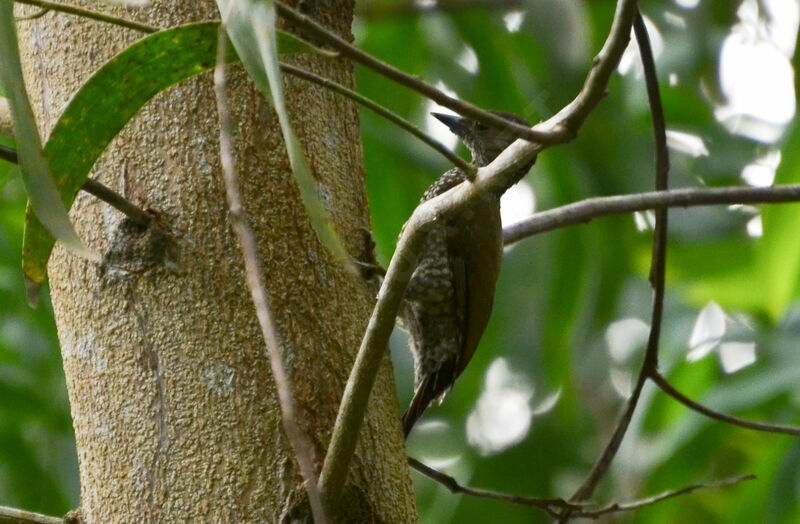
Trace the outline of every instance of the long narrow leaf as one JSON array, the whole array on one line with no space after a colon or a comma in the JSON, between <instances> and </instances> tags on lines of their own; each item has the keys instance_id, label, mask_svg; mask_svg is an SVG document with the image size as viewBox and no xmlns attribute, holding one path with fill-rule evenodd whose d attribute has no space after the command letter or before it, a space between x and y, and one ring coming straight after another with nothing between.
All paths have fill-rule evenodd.
<instances>
[{"instance_id":1,"label":"long narrow leaf","mask_svg":"<svg viewBox=\"0 0 800 524\"><path fill-rule=\"evenodd\" d=\"M246 68L264 95L271 100L278 116L289 159L302 200L313 227L320 239L337 260L346 260L346 252L336 233L335 227L319 196L318 187L292 128L284 98L278 59L278 45L275 26L276 15L273 2L269 0L218 0L217 2L231 40Z\"/></svg>"},{"instance_id":2,"label":"long narrow leaf","mask_svg":"<svg viewBox=\"0 0 800 524\"><path fill-rule=\"evenodd\" d=\"M77 255L96 260L98 256L84 246L73 228L52 176L46 156L43 151L36 123L26 92L19 56L12 2L0 2L0 79L9 100L18 148L20 171L33 210L47 231L60 241L71 251Z\"/></svg>"},{"instance_id":3,"label":"long narrow leaf","mask_svg":"<svg viewBox=\"0 0 800 524\"><path fill-rule=\"evenodd\" d=\"M95 73L74 96L57 123L45 147L64 205L71 206L77 192L86 180L91 169L110 142L147 101L161 91L185 79L213 68L219 22L206 22L177 27L149 35L118 54ZM40 284L46 277L46 267L54 242L53 238L31 213L29 207L23 244L23 272L31 284ZM303 41L285 33L278 38L281 53L324 52ZM227 58L229 62L239 61L234 51L230 49Z\"/></svg>"}]
</instances>

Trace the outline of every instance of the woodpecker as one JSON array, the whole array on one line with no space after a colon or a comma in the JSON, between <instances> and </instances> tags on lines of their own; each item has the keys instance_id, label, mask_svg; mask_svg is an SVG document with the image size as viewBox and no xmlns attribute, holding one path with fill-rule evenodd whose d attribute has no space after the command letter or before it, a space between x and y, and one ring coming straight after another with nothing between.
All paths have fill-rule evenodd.
<instances>
[{"instance_id":1,"label":"woodpecker","mask_svg":"<svg viewBox=\"0 0 800 524\"><path fill-rule=\"evenodd\" d=\"M500 212L500 194L484 194L475 204L430 229L417 265L407 288L400 314L402 326L409 332L415 371L415 394L402 420L406 437L432 400L441 400L468 364L488 323L492 307L495 287L500 268L503 246ZM452 115L432 113L434 117L446 125L470 150L473 165L486 166L517 138L510 131L487 126L477 121ZM459 168L453 168L438 178L423 194L421 203L433 198L467 180ZM497 115L516 123L531 126L523 117L509 113L493 111ZM517 173L515 180L522 178L532 166L533 161Z\"/></svg>"}]
</instances>

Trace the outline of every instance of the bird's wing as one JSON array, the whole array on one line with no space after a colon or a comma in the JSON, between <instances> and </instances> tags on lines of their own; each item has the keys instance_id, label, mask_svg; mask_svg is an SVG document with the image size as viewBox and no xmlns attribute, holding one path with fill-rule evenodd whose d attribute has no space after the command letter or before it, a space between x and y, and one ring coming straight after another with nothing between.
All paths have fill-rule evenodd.
<instances>
[{"instance_id":1,"label":"bird's wing","mask_svg":"<svg viewBox=\"0 0 800 524\"><path fill-rule=\"evenodd\" d=\"M480 205L470 211L466 218L450 231L457 236L449 242L451 267L453 272L454 290L457 311L460 311L461 341L462 350L455 371L457 377L466 367L473 355L488 323L492 308L496 281L500 266L502 253L502 231L499 214L499 207L490 203L486 205Z\"/></svg>"}]
</instances>

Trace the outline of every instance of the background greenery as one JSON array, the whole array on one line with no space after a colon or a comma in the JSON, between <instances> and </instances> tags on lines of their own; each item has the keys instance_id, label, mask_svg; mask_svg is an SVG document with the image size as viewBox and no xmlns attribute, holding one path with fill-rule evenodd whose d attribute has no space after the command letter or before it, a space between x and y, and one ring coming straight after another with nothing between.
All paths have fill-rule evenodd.
<instances>
[{"instance_id":1,"label":"background greenery","mask_svg":"<svg viewBox=\"0 0 800 524\"><path fill-rule=\"evenodd\" d=\"M446 423L421 425L409 440L410 453L441 466L465 484L519 494L568 496L582 479L608 437L623 401L609 377L636 371L643 347L621 362L610 355L605 333L612 322L633 318L649 323L651 293L647 281L651 233L638 231L631 216L619 216L525 240L506 253L492 319L474 360L442 406L431 408L425 418ZM753 215L721 207L671 211L667 303L662 340L662 370L679 389L716 409L758 420L800 424L800 313L798 288L800 205L763 209L764 236L750 237L745 226ZM496 8L404 13L381 10L398 3L363 2L354 30L358 45L403 70L455 90L458 96L484 107L516 112L533 121L551 116L575 95L609 28L614 1L528 0L514 8L528 11L518 32L509 33L502 20L508 9ZM671 500L624 518L641 522L798 522L800 516L800 443L790 437L757 433L709 421L691 413L652 388L647 388L617 461L595 497L600 501L629 499L724 476L754 472L758 480ZM0 504L62 515L78 502L77 463L52 311L45 295L37 311L27 308L20 269L20 249L25 197L21 182L8 164L0 165ZM743 167L774 147L783 150L776 182L798 181L800 173L796 155L800 126L794 120L774 146L731 134L715 119L712 102L722 99L717 70L721 43L737 21L738 2L704 0L688 11L667 0L641 2L643 10L663 36L665 50L657 59L669 128L701 136L710 155L696 158L673 151L672 188L739 184ZM607 97L590 117L576 142L545 151L526 180L534 190L538 210L588 197L650 190L653 186L652 137L643 83L635 74L613 76ZM362 111L362 130L374 229L380 257L389 259L398 233L426 186L449 165L419 142L366 111ZM482 391L487 370L499 356L534 389L531 407L560 391L553 409L535 416L522 441L484 457L469 441L465 423ZM543 518L531 509L455 495L414 474L423 522L532 522ZM719 304L737 328L732 339L756 342L756 363L728 375L714 356L687 363L690 335L700 310L712 300ZM421 124L429 107L418 95L358 68L358 88L365 95ZM411 398L412 372L402 333L392 340L401 407ZM471 75L455 59L466 44L474 50L480 68ZM671 24L670 15L680 16L686 27ZM677 86L668 83L670 72L679 76Z\"/></svg>"}]
</instances>

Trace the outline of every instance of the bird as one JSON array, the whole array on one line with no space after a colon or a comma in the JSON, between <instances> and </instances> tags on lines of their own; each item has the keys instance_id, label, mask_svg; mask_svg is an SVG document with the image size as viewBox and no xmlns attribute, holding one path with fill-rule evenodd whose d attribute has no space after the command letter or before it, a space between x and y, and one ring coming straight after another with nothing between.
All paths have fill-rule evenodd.
<instances>
[{"instance_id":1,"label":"bird","mask_svg":"<svg viewBox=\"0 0 800 524\"><path fill-rule=\"evenodd\" d=\"M409 345L414 358L415 391L410 404L403 417L404 436L408 436L415 423L433 400L441 402L472 358L490 318L503 249L503 240L500 213L500 193L485 193L472 205L431 227L405 293L400 313L400 323L409 334ZM434 117L447 126L470 151L473 164L479 167L489 164L518 137L512 132L502 128L488 126L476 120L455 115L432 113ZM456 167L443 173L423 194L420 203L431 199L467 180L464 172ZM525 119L512 113L491 111L505 120L531 127ZM528 165L519 169L513 180L520 180L534 163L535 157Z\"/></svg>"}]
</instances>

